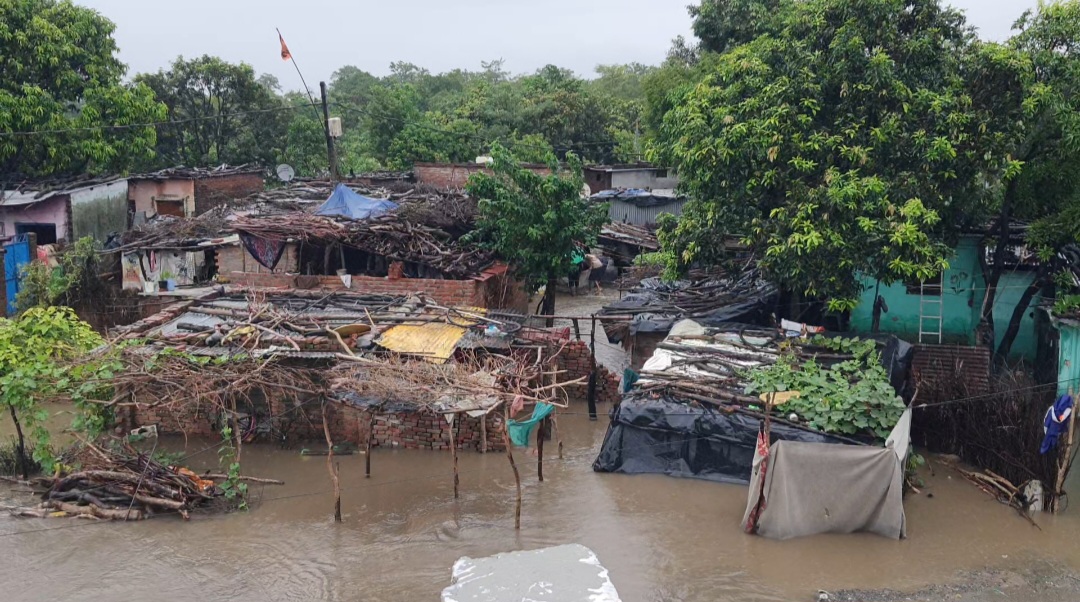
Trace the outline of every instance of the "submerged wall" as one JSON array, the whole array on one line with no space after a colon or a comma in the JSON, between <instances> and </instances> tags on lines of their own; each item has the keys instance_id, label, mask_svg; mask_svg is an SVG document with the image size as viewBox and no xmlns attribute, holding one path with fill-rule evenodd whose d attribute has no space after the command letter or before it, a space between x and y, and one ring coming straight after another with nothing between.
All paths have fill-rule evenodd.
<instances>
[{"instance_id":1,"label":"submerged wall","mask_svg":"<svg viewBox=\"0 0 1080 602\"><path fill-rule=\"evenodd\" d=\"M444 417L429 410L413 411L373 412L337 403L327 403L327 423L335 445L346 443L362 448L371 429L373 447L415 449L449 450L451 428ZM309 442L326 447L319 402L312 400L301 401L291 397L272 396L268 404L264 398L247 409L256 415L258 436L255 440L292 443ZM219 413L211 403L191 404L184 408L173 408L163 405L154 407L151 397L135 399L146 404L135 408L125 408L117 418L125 430L156 424L160 435L182 435L186 437L215 438L220 436ZM487 450L503 450L503 418L497 411L483 418L460 417L455 430L455 444L460 449L481 450L481 420L486 420Z\"/></svg>"}]
</instances>

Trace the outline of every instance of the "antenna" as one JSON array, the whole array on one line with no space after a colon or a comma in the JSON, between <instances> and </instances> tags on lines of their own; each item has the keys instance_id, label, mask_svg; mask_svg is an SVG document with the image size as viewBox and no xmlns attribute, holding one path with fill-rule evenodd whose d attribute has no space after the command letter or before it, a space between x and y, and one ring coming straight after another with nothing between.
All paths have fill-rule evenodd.
<instances>
[{"instance_id":1,"label":"antenna","mask_svg":"<svg viewBox=\"0 0 1080 602\"><path fill-rule=\"evenodd\" d=\"M295 171L293 167L287 164L281 164L276 167L276 174L281 181L288 182L292 180L295 175Z\"/></svg>"}]
</instances>

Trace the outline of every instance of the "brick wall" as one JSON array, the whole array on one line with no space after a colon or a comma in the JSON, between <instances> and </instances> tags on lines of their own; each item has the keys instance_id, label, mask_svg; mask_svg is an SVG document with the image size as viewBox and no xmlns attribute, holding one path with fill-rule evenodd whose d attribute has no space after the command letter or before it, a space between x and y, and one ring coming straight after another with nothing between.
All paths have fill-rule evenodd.
<instances>
[{"instance_id":1,"label":"brick wall","mask_svg":"<svg viewBox=\"0 0 1080 602\"><path fill-rule=\"evenodd\" d=\"M265 182L261 172L242 173L220 176L207 177L195 180L194 188L195 204L195 216L200 215L221 204L227 204L235 200L265 190Z\"/></svg>"},{"instance_id":2,"label":"brick wall","mask_svg":"<svg viewBox=\"0 0 1080 602\"><path fill-rule=\"evenodd\" d=\"M464 188L470 176L475 173L484 173L491 174L491 170L481 164L469 163L465 164L417 163L414 167L414 176L418 183L427 184L446 189L460 189ZM551 169L541 164L523 164L522 167L526 167L535 173L542 175L551 175Z\"/></svg>"},{"instance_id":3,"label":"brick wall","mask_svg":"<svg viewBox=\"0 0 1080 602\"><path fill-rule=\"evenodd\" d=\"M369 434L369 424L373 434L371 447L416 449L449 450L451 428L444 417L429 410L410 412L371 412L337 403L326 404L328 426L335 445L348 443L362 449ZM299 403L294 399L272 398L268 406L265 399L254 409L260 429L260 440L279 442L283 437L291 443L310 442L317 445L325 442L319 403ZM119 417L123 428L130 430L141 426L156 425L160 434L207 438L218 437L220 431L218 410L211 404L190 404L183 408L144 405L122 412ZM460 449L481 451L481 420L486 420L487 450L493 451L503 450L503 418L497 411L485 417L472 418L462 415L456 419L455 444Z\"/></svg>"},{"instance_id":4,"label":"brick wall","mask_svg":"<svg viewBox=\"0 0 1080 602\"><path fill-rule=\"evenodd\" d=\"M916 345L912 368L913 377L920 388L920 400L929 401L924 395L932 396L934 391L955 391L958 379L969 395L982 395L990 392L989 384L991 360L990 348L980 347L945 345Z\"/></svg>"},{"instance_id":5,"label":"brick wall","mask_svg":"<svg viewBox=\"0 0 1080 602\"><path fill-rule=\"evenodd\" d=\"M237 272L270 273L268 269L258 263L242 244L216 248L215 257L218 273L226 275ZM274 273L297 273L299 264L298 244L288 242Z\"/></svg>"},{"instance_id":6,"label":"brick wall","mask_svg":"<svg viewBox=\"0 0 1080 602\"><path fill-rule=\"evenodd\" d=\"M560 375L560 380L567 381L589 376L591 368L591 355L587 342L575 340L568 343L557 359L559 370L566 370L565 374ZM597 364L597 402L619 403L621 397L619 389L621 376L612 372L605 367ZM571 399L577 401L587 401L588 386L584 384L567 389Z\"/></svg>"}]
</instances>

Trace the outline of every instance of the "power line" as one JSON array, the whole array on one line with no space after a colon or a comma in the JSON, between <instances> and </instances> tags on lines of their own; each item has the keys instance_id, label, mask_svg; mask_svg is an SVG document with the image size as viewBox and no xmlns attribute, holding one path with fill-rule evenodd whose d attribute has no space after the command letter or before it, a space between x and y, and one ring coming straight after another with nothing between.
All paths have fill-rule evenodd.
<instances>
[{"instance_id":1,"label":"power line","mask_svg":"<svg viewBox=\"0 0 1080 602\"><path fill-rule=\"evenodd\" d=\"M255 114L271 113L303 109L305 105L292 105L263 109L257 109L224 113L174 120L126 124L114 124L55 129L6 132L0 132L0 137L27 137L39 135L57 134L105 130L118 130L149 127L169 126L208 120L215 120L227 117Z\"/></svg>"}]
</instances>

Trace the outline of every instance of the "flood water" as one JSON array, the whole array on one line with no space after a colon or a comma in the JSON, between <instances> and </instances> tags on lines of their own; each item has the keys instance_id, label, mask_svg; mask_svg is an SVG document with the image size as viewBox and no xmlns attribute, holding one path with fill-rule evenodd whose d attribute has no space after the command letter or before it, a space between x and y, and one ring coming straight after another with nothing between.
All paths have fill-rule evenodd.
<instances>
[{"instance_id":1,"label":"flood water","mask_svg":"<svg viewBox=\"0 0 1080 602\"><path fill-rule=\"evenodd\" d=\"M0 516L0 574L5 601L194 599L203 600L437 600L457 558L577 542L595 550L625 601L807 601L817 589L893 587L911 589L956 578L959 571L1003 566L1025 559L1052 558L1077 568L1080 564L1080 513L1039 517L1040 532L936 462L922 494L906 498L909 539L898 542L870 535L820 536L781 543L744 535L739 528L747 494L744 487L668 477L596 474L590 468L604 434L605 418L591 423L577 406L559 419L566 459L554 459L554 443L547 449L544 484L536 481L535 460L519 450L516 455L523 472L524 500L521 532L513 530L514 479L504 454L461 453L461 499L453 500L450 453L380 450L373 453L373 478L363 478L363 455L341 457L344 524L333 523L330 485L324 457L308 457L272 446L245 446L242 459L245 474L285 479L285 487L256 487L252 510L220 516L195 516L189 523L172 516L135 523L92 523L63 519L41 520ZM213 449L187 461L195 468L211 467L216 461ZM4 503L31 503L29 496L0 487ZM186 448L196 452L215 442L189 441Z\"/></svg>"}]
</instances>

